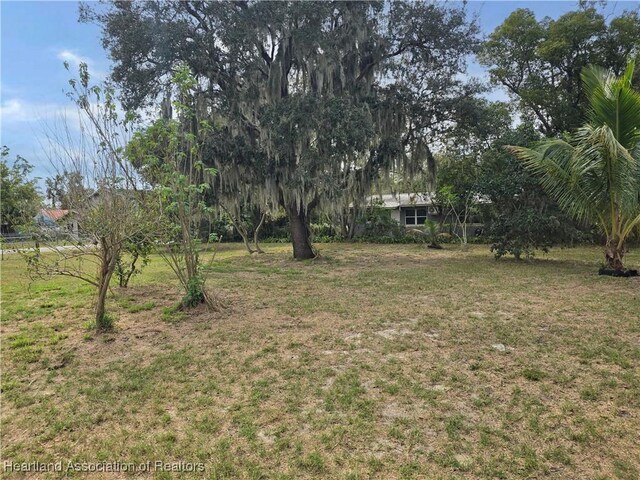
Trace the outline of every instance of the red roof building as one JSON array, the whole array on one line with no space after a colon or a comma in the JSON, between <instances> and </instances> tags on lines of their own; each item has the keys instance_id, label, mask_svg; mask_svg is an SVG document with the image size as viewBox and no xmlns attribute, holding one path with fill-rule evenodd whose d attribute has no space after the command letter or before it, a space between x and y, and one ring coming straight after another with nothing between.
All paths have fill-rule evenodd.
<instances>
[{"instance_id":1,"label":"red roof building","mask_svg":"<svg viewBox=\"0 0 640 480\"><path fill-rule=\"evenodd\" d=\"M65 216L69 213L69 210L63 209L50 209L45 208L41 209L40 214L47 217L56 222Z\"/></svg>"}]
</instances>

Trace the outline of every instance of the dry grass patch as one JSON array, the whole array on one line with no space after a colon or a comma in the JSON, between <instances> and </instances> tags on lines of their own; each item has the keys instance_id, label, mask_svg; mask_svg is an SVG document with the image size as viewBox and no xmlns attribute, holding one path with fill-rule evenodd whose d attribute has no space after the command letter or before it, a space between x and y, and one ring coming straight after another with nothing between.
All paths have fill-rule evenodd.
<instances>
[{"instance_id":1,"label":"dry grass patch","mask_svg":"<svg viewBox=\"0 0 640 480\"><path fill-rule=\"evenodd\" d=\"M228 308L217 314L200 308L186 315L171 309L180 295L166 268L156 258L128 290L114 290L110 303L117 320L115 333L96 335L82 327L89 314L89 291L71 280L34 283L28 291L20 264L12 258L3 264L2 377L2 439L4 459L15 461L181 461L206 463L205 478L605 478L636 479L640 474L638 432L640 428L640 281L595 276L599 252L595 249L562 250L534 262L494 261L486 247L432 251L417 245L322 245L322 258L302 263L290 260L287 246L271 246L267 255L247 256L239 246L223 246L207 275L210 286L221 293ZM154 473L157 478L202 478L203 474ZM640 256L629 255L629 264L640 264Z\"/></svg>"}]
</instances>

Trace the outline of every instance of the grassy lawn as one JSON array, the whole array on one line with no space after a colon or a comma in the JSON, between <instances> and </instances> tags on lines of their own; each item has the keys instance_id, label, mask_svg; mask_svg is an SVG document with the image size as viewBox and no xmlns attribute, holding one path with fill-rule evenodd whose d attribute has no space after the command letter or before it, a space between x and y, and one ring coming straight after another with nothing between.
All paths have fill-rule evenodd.
<instances>
[{"instance_id":1,"label":"grassy lawn","mask_svg":"<svg viewBox=\"0 0 640 480\"><path fill-rule=\"evenodd\" d=\"M226 308L216 314L199 308L187 315L171 310L180 294L169 270L156 257L128 289L114 289L108 305L117 318L116 332L97 336L85 327L91 316L91 289L73 279L59 278L29 284L20 259L13 254L2 261L2 444L4 461L205 462L205 473L154 472L156 478L248 478L422 479L477 478L640 479L640 279L618 279L596 275L602 253L596 248L558 250L529 263L493 259L486 246L435 251L416 245L321 244L322 258L304 263L290 261L290 246L266 245L266 255L249 256L237 245L222 245L208 275L208 285L218 293ZM628 266L640 267L640 251L627 255ZM121 473L90 478L127 478Z\"/></svg>"}]
</instances>

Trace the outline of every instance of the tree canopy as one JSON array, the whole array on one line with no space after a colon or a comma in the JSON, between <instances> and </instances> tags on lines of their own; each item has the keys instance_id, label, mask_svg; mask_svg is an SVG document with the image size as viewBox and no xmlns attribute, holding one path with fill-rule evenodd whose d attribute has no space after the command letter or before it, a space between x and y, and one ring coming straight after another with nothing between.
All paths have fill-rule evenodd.
<instances>
[{"instance_id":1,"label":"tree canopy","mask_svg":"<svg viewBox=\"0 0 640 480\"><path fill-rule=\"evenodd\" d=\"M541 132L549 137L573 130L581 125L587 110L586 98L581 87L580 75L584 67L591 64L610 69L617 75L624 71L628 58L640 56L640 14L636 11L625 12L609 21L594 7L586 4L577 10L569 12L554 20L546 17L538 21L533 11L521 8L512 12L502 24L496 28L483 45L480 55L480 62L488 68L492 81L503 86L517 102L523 114L536 122Z\"/></svg>"},{"instance_id":2,"label":"tree canopy","mask_svg":"<svg viewBox=\"0 0 640 480\"><path fill-rule=\"evenodd\" d=\"M1 205L1 223L3 227L3 233L13 232L17 228L31 224L40 207L41 201L37 188L37 179L29 179L33 167L27 160L18 155L10 166L7 158L11 153L5 145L1 151L0 171L2 200Z\"/></svg>"},{"instance_id":3,"label":"tree canopy","mask_svg":"<svg viewBox=\"0 0 640 480\"><path fill-rule=\"evenodd\" d=\"M219 170L218 181L243 199L248 191L258 204L269 203L283 207L289 216L295 258L311 258L314 254L309 240L308 213L315 208L333 209L345 195L360 197L381 174L401 166L404 172L411 173L424 164L433 167L432 147L441 132L454 122L462 101L474 95L480 88L461 79L467 57L476 50L478 29L474 22L468 22L465 9L432 3L377 2L113 2L106 13L85 12L85 18L92 18L104 25L104 44L114 61L112 76L122 90L122 97L128 108L140 108L164 98L165 114L170 110L173 72L186 66L196 81L193 87L197 121L208 120L215 129L204 149L204 157Z\"/></svg>"}]
</instances>

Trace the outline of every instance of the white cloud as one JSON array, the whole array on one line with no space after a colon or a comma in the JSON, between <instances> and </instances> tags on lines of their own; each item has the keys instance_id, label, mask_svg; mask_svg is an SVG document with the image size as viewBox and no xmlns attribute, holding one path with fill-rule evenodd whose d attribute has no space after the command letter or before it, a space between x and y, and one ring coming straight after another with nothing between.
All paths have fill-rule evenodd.
<instances>
[{"instance_id":1,"label":"white cloud","mask_svg":"<svg viewBox=\"0 0 640 480\"><path fill-rule=\"evenodd\" d=\"M3 103L0 107L0 116L3 122L12 121L24 121L25 117L25 111L24 106L19 100L15 99L11 99Z\"/></svg>"},{"instance_id":2,"label":"white cloud","mask_svg":"<svg viewBox=\"0 0 640 480\"><path fill-rule=\"evenodd\" d=\"M98 80L102 80L106 78L106 74L102 69L97 66L95 61L89 57L83 56L69 49L57 50L56 57L58 59L68 63L71 71L76 73L80 64L82 63L86 64L90 75Z\"/></svg>"},{"instance_id":3,"label":"white cloud","mask_svg":"<svg viewBox=\"0 0 640 480\"><path fill-rule=\"evenodd\" d=\"M81 63L86 63L87 65L91 63L89 59L69 50L64 49L57 53L57 58L61 60L69 63L70 65L77 66Z\"/></svg>"},{"instance_id":4,"label":"white cloud","mask_svg":"<svg viewBox=\"0 0 640 480\"><path fill-rule=\"evenodd\" d=\"M25 122L36 122L66 115L70 106L60 104L50 103L36 103L25 101L19 98L10 98L0 104L0 119L4 125Z\"/></svg>"}]
</instances>

